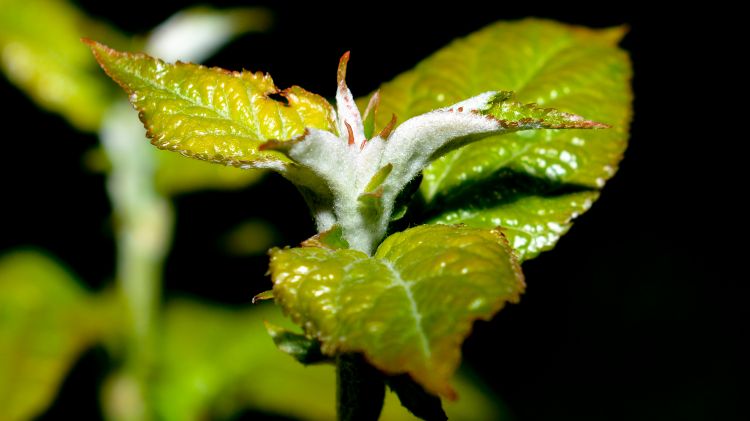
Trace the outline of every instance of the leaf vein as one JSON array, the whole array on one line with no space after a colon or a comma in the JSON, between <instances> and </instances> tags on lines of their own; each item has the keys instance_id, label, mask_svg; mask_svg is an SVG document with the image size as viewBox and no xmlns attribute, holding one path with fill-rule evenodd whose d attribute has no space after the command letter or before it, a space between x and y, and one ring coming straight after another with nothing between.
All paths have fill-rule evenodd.
<instances>
[{"instance_id":1,"label":"leaf vein","mask_svg":"<svg viewBox=\"0 0 750 421\"><path fill-rule=\"evenodd\" d=\"M432 356L427 336L422 324L422 317L410 286L401 276L400 274L390 262L383 260L381 261L386 268L390 270L393 276L392 286L403 288L406 296L410 304L410 311L415 325L415 329L418 335L422 350L427 360L430 360Z\"/></svg>"}]
</instances>

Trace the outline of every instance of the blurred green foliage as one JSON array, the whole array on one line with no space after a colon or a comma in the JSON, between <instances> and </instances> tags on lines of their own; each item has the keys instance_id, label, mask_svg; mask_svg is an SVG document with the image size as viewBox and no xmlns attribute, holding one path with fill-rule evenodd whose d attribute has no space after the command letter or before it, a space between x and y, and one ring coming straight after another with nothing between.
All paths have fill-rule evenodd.
<instances>
[{"instance_id":1,"label":"blurred green foliage","mask_svg":"<svg viewBox=\"0 0 750 421\"><path fill-rule=\"evenodd\" d=\"M2 69L11 82L23 90L43 108L61 114L76 128L88 131L97 131L104 113L115 98L116 90L101 77L97 66L85 49L81 49L80 38L84 36L96 36L127 48L130 43L124 36L107 26L91 19L67 2L54 0L0 0L0 54Z\"/></svg>"},{"instance_id":2,"label":"blurred green foliage","mask_svg":"<svg viewBox=\"0 0 750 421\"><path fill-rule=\"evenodd\" d=\"M0 419L10 421L27 419L39 414L54 398L58 388L69 368L83 351L102 339L107 330L116 329L118 325L109 297L103 295L98 297L85 290L74 277L54 260L41 253L32 251L16 251L0 257Z\"/></svg>"},{"instance_id":3,"label":"blurred green foliage","mask_svg":"<svg viewBox=\"0 0 750 421\"><path fill-rule=\"evenodd\" d=\"M102 72L88 50L81 42L81 38L93 38L124 49L162 48L176 43L165 38L203 35L195 29L220 27L221 31L214 30L211 41L200 43L190 38L178 44L189 45L191 57L180 57L184 60L202 60L233 37L249 31L266 29L271 18L265 10L252 8L220 10L202 7L182 11L170 19L172 25L159 27L151 36L129 37L108 25L94 20L64 0L0 0L0 63L7 78L28 95L42 108L59 114L80 131L95 132L100 130L105 116L115 103L123 100L123 96ZM159 191L171 195L204 189L237 189L256 182L262 173L257 171L242 171L222 166L214 166L159 151L152 150L159 162L155 176ZM135 141L141 141L145 130L134 115L128 115L122 124L129 125ZM103 169L109 168L103 154L96 154L96 166Z\"/></svg>"}]
</instances>

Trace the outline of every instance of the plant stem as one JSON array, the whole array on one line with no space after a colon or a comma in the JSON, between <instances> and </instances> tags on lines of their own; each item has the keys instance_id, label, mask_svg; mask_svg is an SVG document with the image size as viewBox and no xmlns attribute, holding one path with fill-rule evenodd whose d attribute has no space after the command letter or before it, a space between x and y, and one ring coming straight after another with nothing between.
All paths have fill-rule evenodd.
<instances>
[{"instance_id":1,"label":"plant stem","mask_svg":"<svg viewBox=\"0 0 750 421\"><path fill-rule=\"evenodd\" d=\"M377 421L382 410L385 396L385 386L382 374L376 369L366 362L360 354L344 354L337 357L337 412L339 421Z\"/></svg>"},{"instance_id":2,"label":"plant stem","mask_svg":"<svg viewBox=\"0 0 750 421\"><path fill-rule=\"evenodd\" d=\"M162 266L168 250L172 233L173 215L169 202L157 192L154 183L154 153L148 143L142 140L143 130L133 117L131 108L125 103L114 106L108 116L101 133L101 138L112 166L107 188L113 205L116 227L117 260L116 277L119 294L126 310L127 321L129 325L123 371L116 380L122 387L116 385L112 389L110 418L120 420L149 420L152 414L146 401L148 380L153 358L155 331L161 294Z\"/></svg>"}]
</instances>

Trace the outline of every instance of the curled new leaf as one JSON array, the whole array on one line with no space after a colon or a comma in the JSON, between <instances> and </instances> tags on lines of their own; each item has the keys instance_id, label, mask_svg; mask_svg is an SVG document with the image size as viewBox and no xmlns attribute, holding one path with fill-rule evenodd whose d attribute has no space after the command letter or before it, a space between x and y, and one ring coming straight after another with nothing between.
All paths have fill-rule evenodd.
<instances>
[{"instance_id":1,"label":"curled new leaf","mask_svg":"<svg viewBox=\"0 0 750 421\"><path fill-rule=\"evenodd\" d=\"M370 253L383 238L395 208L395 200L408 184L430 163L451 151L491 136L519 131L549 128L568 129L595 129L608 127L604 124L587 120L580 116L551 109L544 109L531 104L522 104L512 101L512 93L489 91L457 103L409 119L395 129L386 139L379 136L367 139L363 130L364 125L356 108L346 99L350 96L347 89L338 105L338 117L349 116L340 125L340 136L327 131L311 129L293 142L272 142L263 146L281 150L298 164L310 169L333 193L333 210L336 220L344 228L344 236L353 248Z\"/></svg>"},{"instance_id":2,"label":"curled new leaf","mask_svg":"<svg viewBox=\"0 0 750 421\"><path fill-rule=\"evenodd\" d=\"M323 352L329 356L349 352L362 352L373 365L390 374L407 373L430 392L448 397L455 397L449 382L460 361L460 344L469 333L474 319L488 320L507 302L516 302L524 288L523 278L513 255L498 232L458 226L430 225L416 227L389 237L380 246L372 258L357 250L336 250L314 247L271 250L271 271L276 301L307 334L320 340Z\"/></svg>"}]
</instances>

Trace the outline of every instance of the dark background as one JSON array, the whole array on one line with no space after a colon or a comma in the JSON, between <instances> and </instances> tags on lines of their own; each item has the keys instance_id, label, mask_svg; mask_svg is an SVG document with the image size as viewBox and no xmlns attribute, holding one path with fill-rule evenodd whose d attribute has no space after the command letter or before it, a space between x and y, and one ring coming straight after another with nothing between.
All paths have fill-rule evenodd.
<instances>
[{"instance_id":1,"label":"dark background","mask_svg":"<svg viewBox=\"0 0 750 421\"><path fill-rule=\"evenodd\" d=\"M747 350L740 343L748 337L748 287L729 267L740 259L743 236L739 208L732 202L737 168L731 164L738 140L720 113L729 106L713 96L721 82L713 73L732 64L715 47L728 23L712 16L709 10L672 9L660 12L626 3L586 6L566 2L562 6L455 3L450 7L431 5L401 11L401 5L365 1L357 8L265 2L277 17L274 29L266 34L244 36L208 62L226 68L268 71L282 88L296 83L316 93L333 92L336 62L343 51L352 50L348 83L355 94L366 94L458 36L465 35L497 20L536 16L596 27L627 24L632 28L623 43L634 63L635 116L630 147L619 171L592 210L582 217L555 250L523 265L529 287L520 304L504 309L491 323L479 323L464 348L466 361L492 388L518 420L750 420L746 402ZM3 196L0 223L0 251L30 245L52 251L95 290L110 282L114 260L109 206L101 176L85 171L80 156L96 144L96 138L73 132L61 118L41 112L5 80L0 78L0 99L13 106L12 119L5 119L0 176ZM252 294L267 288L266 258L230 257L219 246L221 236L252 215L273 222L280 232L279 244L295 244L313 233L313 226L295 189L279 177L271 176L263 184L238 192L199 193L180 197L174 250L166 267L168 296L193 296L233 306L246 305ZM91 351L78 365L46 419L92 417L97 385L106 362L102 351ZM82 8L129 32L142 33L167 18L179 6L140 0L114 5L92 0L80 0ZM231 6L242 2L218 1L216 5Z\"/></svg>"}]
</instances>

